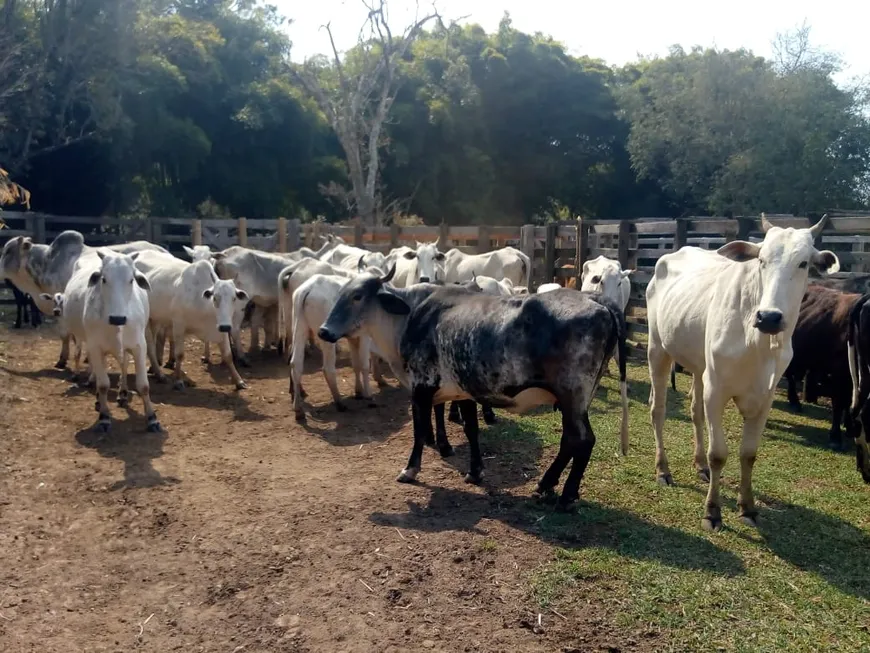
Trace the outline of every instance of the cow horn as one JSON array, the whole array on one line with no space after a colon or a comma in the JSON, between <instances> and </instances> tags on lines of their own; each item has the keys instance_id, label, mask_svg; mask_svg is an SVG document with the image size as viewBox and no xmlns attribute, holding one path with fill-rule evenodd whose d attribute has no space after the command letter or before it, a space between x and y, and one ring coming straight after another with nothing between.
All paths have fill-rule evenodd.
<instances>
[{"instance_id":1,"label":"cow horn","mask_svg":"<svg viewBox=\"0 0 870 653\"><path fill-rule=\"evenodd\" d=\"M774 225L769 221L768 221L764 212L761 212L761 220L762 232L767 233Z\"/></svg>"},{"instance_id":2,"label":"cow horn","mask_svg":"<svg viewBox=\"0 0 870 653\"><path fill-rule=\"evenodd\" d=\"M820 220L814 225L810 229L811 234L814 240L821 234L828 220L828 215L824 214Z\"/></svg>"},{"instance_id":3,"label":"cow horn","mask_svg":"<svg viewBox=\"0 0 870 653\"><path fill-rule=\"evenodd\" d=\"M362 255L361 255L357 265L358 272L364 269L365 267L365 254L364 254Z\"/></svg>"},{"instance_id":4,"label":"cow horn","mask_svg":"<svg viewBox=\"0 0 870 653\"><path fill-rule=\"evenodd\" d=\"M393 263L389 271L386 275L380 279L381 283L387 283L391 281L395 274L396 270L396 263Z\"/></svg>"}]
</instances>

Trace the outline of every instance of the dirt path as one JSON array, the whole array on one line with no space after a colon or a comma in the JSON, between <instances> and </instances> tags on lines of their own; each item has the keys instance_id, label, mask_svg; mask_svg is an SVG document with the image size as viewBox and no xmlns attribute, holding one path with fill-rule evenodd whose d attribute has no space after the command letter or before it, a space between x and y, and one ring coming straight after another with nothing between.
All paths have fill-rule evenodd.
<instances>
[{"instance_id":1,"label":"dirt path","mask_svg":"<svg viewBox=\"0 0 870 653\"><path fill-rule=\"evenodd\" d=\"M395 387L380 392L377 409L350 398L350 412L336 413L319 371L305 376L310 418L306 427L295 424L289 405L286 368L270 353L242 372L251 387L237 395L223 369L199 364L201 345L188 344L187 371L196 385L182 393L151 384L164 434L147 434L140 400L134 396L129 412L112 405L115 421L111 435L94 434L93 396L51 368L60 346L46 327L37 333L0 330L0 649L7 652L142 651L210 651L256 653L287 651L581 651L641 649L642 635L621 630L605 606L587 605L578 586L576 599L542 615L542 629L536 628L537 608L529 589L529 577L554 554L551 546L535 537L525 505L538 473L535 459L525 465L482 441L488 465L486 488L470 487L461 480L468 463L461 430L449 425L457 456L445 462L427 448L420 485L406 486L393 481L408 454L411 437L407 396ZM353 389L348 368L342 368L340 386L346 395ZM527 452L549 463L552 451Z\"/></svg>"}]
</instances>

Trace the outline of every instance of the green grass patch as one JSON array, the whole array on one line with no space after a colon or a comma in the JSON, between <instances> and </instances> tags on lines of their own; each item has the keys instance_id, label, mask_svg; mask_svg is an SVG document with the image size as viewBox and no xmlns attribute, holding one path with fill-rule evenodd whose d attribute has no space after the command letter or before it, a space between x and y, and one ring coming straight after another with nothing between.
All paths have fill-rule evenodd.
<instances>
[{"instance_id":1,"label":"green grass patch","mask_svg":"<svg viewBox=\"0 0 870 653\"><path fill-rule=\"evenodd\" d=\"M689 402L690 377L678 375L678 392L669 391L665 442L676 487L658 487L654 472L654 441L647 408L649 381L646 366L632 365L629 371L631 395L630 419L631 449L628 458L618 459L619 399L617 381L607 376L590 414L598 442L581 489L582 501L576 515L562 515L543 505L524 503L526 530L556 546L556 555L534 575L532 591L542 607L592 599L612 607L610 612L623 625L660 631L672 650L780 651L785 650L870 651L870 493L855 468L854 454L835 453L826 447L830 413L826 408L805 405L802 416L785 411L784 396L776 399L758 454L753 483L760 511L759 530L740 524L736 512L741 420L735 408L728 409L725 420L730 456L723 475L723 532L707 534L700 525L707 486L695 476ZM546 413L502 420L487 439L501 452L501 440L512 440L516 455L526 460L537 451L544 466L552 460L561 432L560 413ZM524 480L537 479L542 471L520 464Z\"/></svg>"}]
</instances>

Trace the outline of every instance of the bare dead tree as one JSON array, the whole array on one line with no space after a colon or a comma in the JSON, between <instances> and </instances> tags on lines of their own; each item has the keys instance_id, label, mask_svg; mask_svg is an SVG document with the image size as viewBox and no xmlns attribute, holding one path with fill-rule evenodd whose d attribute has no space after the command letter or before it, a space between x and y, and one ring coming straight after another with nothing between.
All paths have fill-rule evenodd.
<instances>
[{"instance_id":1,"label":"bare dead tree","mask_svg":"<svg viewBox=\"0 0 870 653\"><path fill-rule=\"evenodd\" d=\"M841 65L840 57L836 54L813 46L810 39L811 26L804 21L801 26L783 33L778 33L772 42L772 46L776 68L783 74L790 74L803 69L817 69L831 71L839 69Z\"/></svg>"},{"instance_id":2,"label":"bare dead tree","mask_svg":"<svg viewBox=\"0 0 870 653\"><path fill-rule=\"evenodd\" d=\"M434 5L432 12L420 17L419 6L413 23L396 37L388 24L387 0L361 0L368 10L368 18L360 30L358 45L350 59L343 57L336 46L330 24L323 26L329 37L332 53L327 66L322 59L306 60L302 65L291 68L292 76L314 99L336 133L346 155L351 186L350 193L340 199L348 201L350 210L355 209L364 222L375 225L380 218L379 179L380 152L384 144L383 129L399 87L397 67L427 24L434 21L443 26L441 17ZM337 197L336 188L330 188L330 195Z\"/></svg>"}]
</instances>

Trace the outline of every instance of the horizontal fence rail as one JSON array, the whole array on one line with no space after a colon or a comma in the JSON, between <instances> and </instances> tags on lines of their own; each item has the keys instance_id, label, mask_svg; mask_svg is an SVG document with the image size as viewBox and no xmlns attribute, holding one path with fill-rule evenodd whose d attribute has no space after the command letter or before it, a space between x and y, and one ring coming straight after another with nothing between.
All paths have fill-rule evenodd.
<instances>
[{"instance_id":1,"label":"horizontal fence rail","mask_svg":"<svg viewBox=\"0 0 870 653\"><path fill-rule=\"evenodd\" d=\"M682 218L582 219L545 225L501 226L365 226L358 221L349 225L331 225L324 223L305 223L288 218L262 219L112 218L59 216L36 213L3 212L2 218L7 227L0 231L0 245L17 236L29 236L36 242L48 243L65 229L82 231L87 244L97 246L146 239L184 257L183 245L208 245L215 251L238 245L267 251L286 252L305 246L316 249L328 233L341 237L349 244L385 253L399 246L438 241L443 249L457 248L468 254L483 253L509 245L523 251L532 261L531 292L541 283L578 278L585 262L601 255L619 261L624 269L633 269L632 290L626 314L632 351L645 352L647 328L645 290L653 274L656 261L665 254L688 245L712 250L739 238L757 242L763 238L760 217L690 217ZM833 212L816 244L837 253L844 271L856 273L870 272L870 214ZM768 214L767 218L776 226L806 228L814 222L804 217ZM0 285L0 303L12 303L11 294Z\"/></svg>"}]
</instances>

